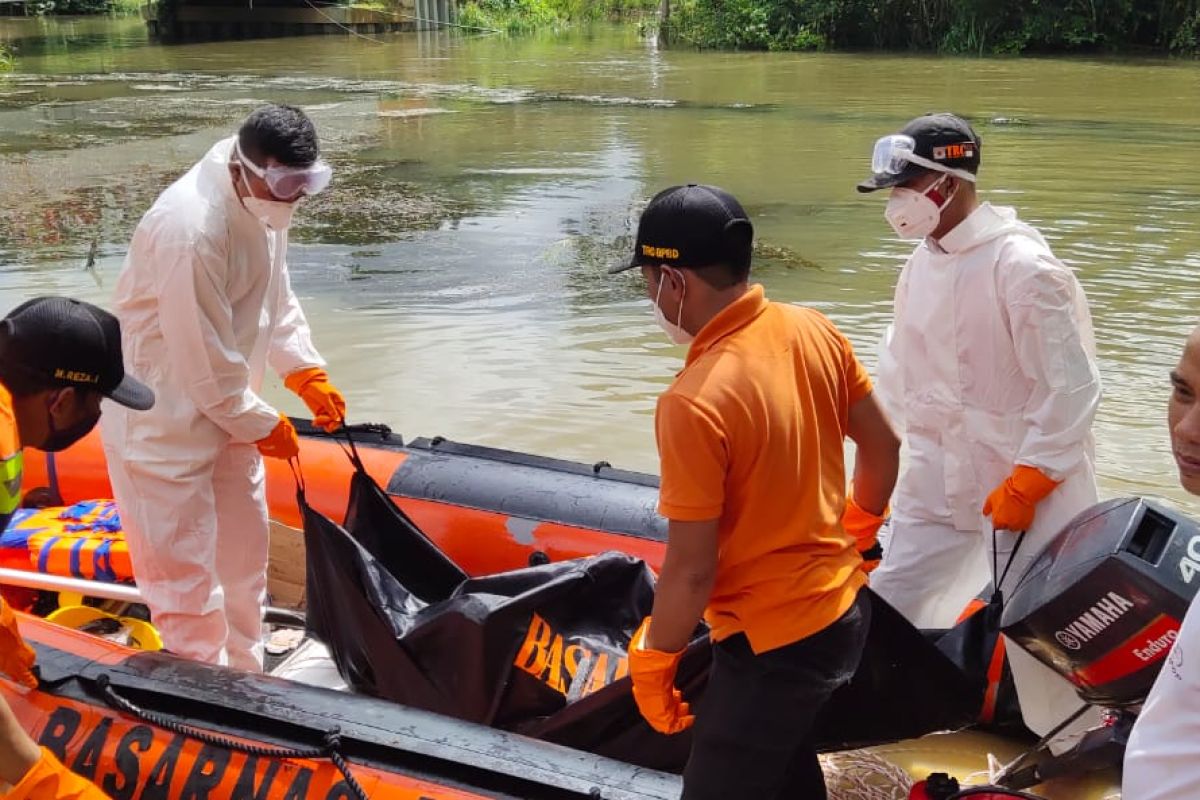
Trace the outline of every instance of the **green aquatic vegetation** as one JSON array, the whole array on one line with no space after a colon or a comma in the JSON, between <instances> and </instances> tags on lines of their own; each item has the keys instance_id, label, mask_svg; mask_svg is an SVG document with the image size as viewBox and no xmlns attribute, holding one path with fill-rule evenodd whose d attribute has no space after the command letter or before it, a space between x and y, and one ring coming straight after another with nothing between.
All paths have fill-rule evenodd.
<instances>
[{"instance_id":1,"label":"green aquatic vegetation","mask_svg":"<svg viewBox=\"0 0 1200 800\"><path fill-rule=\"evenodd\" d=\"M800 254L788 247L755 240L753 247L753 256L757 264L761 266L777 266L789 270L805 269L810 270L819 270L823 267L818 263Z\"/></svg>"}]
</instances>

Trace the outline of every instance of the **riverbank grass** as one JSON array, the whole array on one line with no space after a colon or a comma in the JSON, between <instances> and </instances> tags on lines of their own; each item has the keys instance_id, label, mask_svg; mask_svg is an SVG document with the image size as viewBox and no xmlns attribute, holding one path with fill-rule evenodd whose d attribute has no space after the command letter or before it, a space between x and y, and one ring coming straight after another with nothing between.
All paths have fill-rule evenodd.
<instances>
[{"instance_id":1,"label":"riverbank grass","mask_svg":"<svg viewBox=\"0 0 1200 800\"><path fill-rule=\"evenodd\" d=\"M463 5L459 12L458 23L469 28L491 29L510 34L522 34L548 28L561 27L567 22L550 4L547 0L472 0Z\"/></svg>"},{"instance_id":2,"label":"riverbank grass","mask_svg":"<svg viewBox=\"0 0 1200 800\"><path fill-rule=\"evenodd\" d=\"M460 8L458 23L465 26L490 29L516 35L548 29L563 28L572 24L602 21L637 20L658 8L659 0L470 0Z\"/></svg>"}]
</instances>

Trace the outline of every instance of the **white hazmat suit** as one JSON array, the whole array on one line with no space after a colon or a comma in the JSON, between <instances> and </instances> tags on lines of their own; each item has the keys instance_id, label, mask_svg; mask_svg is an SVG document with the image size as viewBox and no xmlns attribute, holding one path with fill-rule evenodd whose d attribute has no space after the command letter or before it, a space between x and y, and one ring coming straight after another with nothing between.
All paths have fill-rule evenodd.
<instances>
[{"instance_id":1,"label":"white hazmat suit","mask_svg":"<svg viewBox=\"0 0 1200 800\"><path fill-rule=\"evenodd\" d=\"M1171 650L1140 713L1127 746L1123 773L1122 796L1131 800L1173 800L1195 797L1200 789L1200 673L1194 662L1200 652L1200 601L1192 601Z\"/></svg>"},{"instance_id":2,"label":"white hazmat suit","mask_svg":"<svg viewBox=\"0 0 1200 800\"><path fill-rule=\"evenodd\" d=\"M984 203L940 241L924 240L905 265L896 288L894 322L881 349L877 392L905 442L906 460L892 504L892 519L881 566L871 575L871 587L920 628L950 628L968 603L986 587L992 564L992 528L981 510L987 497L1019 464L1034 467L1061 484L1036 506L1036 516L1001 588L1010 590L1041 549L1076 513L1097 502L1091 427L1101 392L1090 313L1084 293L1072 271L1055 258L1039 232L1018 220L1014 211ZM1043 735L1081 706L1071 685L1010 642L1007 648L1027 726ZM1002 530L998 535L999 569L1003 571L1016 537Z\"/></svg>"},{"instance_id":3,"label":"white hazmat suit","mask_svg":"<svg viewBox=\"0 0 1200 800\"><path fill-rule=\"evenodd\" d=\"M114 310L121 323L126 368L153 388L159 401L150 412L130 413L111 403L105 408L101 428L109 472L139 586L167 649L188 658L260 671L269 534L263 461L254 443L268 436L279 422L279 413L258 395L268 365L282 377L305 368L324 366L290 283L286 266L287 230L272 230L245 208L235 192L229 168L234 137L218 142L197 165L162 193L137 226L114 296Z\"/></svg>"}]
</instances>

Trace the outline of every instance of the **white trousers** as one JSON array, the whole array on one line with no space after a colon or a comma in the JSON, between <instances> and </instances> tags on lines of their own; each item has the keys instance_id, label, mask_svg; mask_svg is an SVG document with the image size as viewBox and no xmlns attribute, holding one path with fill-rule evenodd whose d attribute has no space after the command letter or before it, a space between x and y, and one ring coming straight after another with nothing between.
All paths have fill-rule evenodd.
<instances>
[{"instance_id":1,"label":"white trousers","mask_svg":"<svg viewBox=\"0 0 1200 800\"><path fill-rule=\"evenodd\" d=\"M261 672L263 660L262 627L269 542L269 528L263 459L252 444L228 444L209 463L128 461L106 446L106 456L114 495L122 521L137 583L167 650L191 659Z\"/></svg>"},{"instance_id":2,"label":"white trousers","mask_svg":"<svg viewBox=\"0 0 1200 800\"><path fill-rule=\"evenodd\" d=\"M980 595L992 578L992 530L961 531L946 523L909 519L893 514L889 532L880 535L885 554L881 564L870 576L870 587L919 628L950 628L971 600ZM1013 674L1024 723L1038 735L1045 735L1084 705L1071 683L1006 638L1006 651ZM1057 533L1057 529L1041 530L1035 525L1026 536L1006 573L1001 589L1006 597L1049 540ZM1051 741L1051 749L1058 753L1069 748L1086 730L1101 723L1101 709L1092 708ZM1017 539L1014 533L1000 531L996 540L997 568L1003 574Z\"/></svg>"}]
</instances>

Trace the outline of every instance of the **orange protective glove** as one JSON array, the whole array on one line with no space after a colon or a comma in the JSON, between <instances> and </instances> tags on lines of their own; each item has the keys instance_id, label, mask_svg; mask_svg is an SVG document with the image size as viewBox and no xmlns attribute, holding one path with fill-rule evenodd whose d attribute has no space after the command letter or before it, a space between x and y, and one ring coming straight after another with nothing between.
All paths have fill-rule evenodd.
<instances>
[{"instance_id":1,"label":"orange protective glove","mask_svg":"<svg viewBox=\"0 0 1200 800\"><path fill-rule=\"evenodd\" d=\"M36 657L35 653L20 635L15 616L10 606L0 597L0 671L15 681L29 688L37 688L38 682L32 671Z\"/></svg>"},{"instance_id":2,"label":"orange protective glove","mask_svg":"<svg viewBox=\"0 0 1200 800\"><path fill-rule=\"evenodd\" d=\"M345 416L346 404L343 395L330 383L328 375L324 369L316 367L299 370L287 376L284 381L285 387L299 396L314 415L313 424L331 433L340 427Z\"/></svg>"},{"instance_id":3,"label":"orange protective glove","mask_svg":"<svg viewBox=\"0 0 1200 800\"><path fill-rule=\"evenodd\" d=\"M262 456L287 460L297 457L299 453L299 440L296 430L288 418L281 413L279 422L268 436L255 443Z\"/></svg>"},{"instance_id":4,"label":"orange protective glove","mask_svg":"<svg viewBox=\"0 0 1200 800\"><path fill-rule=\"evenodd\" d=\"M982 513L991 517L994 530L1026 531L1034 521L1036 505L1056 488L1060 482L1052 479L1036 468L1018 464L1007 479L989 494L982 509Z\"/></svg>"},{"instance_id":5,"label":"orange protective glove","mask_svg":"<svg viewBox=\"0 0 1200 800\"><path fill-rule=\"evenodd\" d=\"M681 692L674 685L675 675L684 651L669 653L645 648L644 643L652 618L646 617L634 636L629 647L629 672L633 687L634 699L643 717L656 731L666 734L678 733L693 725L695 718L690 712L689 704L683 701Z\"/></svg>"},{"instance_id":6,"label":"orange protective glove","mask_svg":"<svg viewBox=\"0 0 1200 800\"><path fill-rule=\"evenodd\" d=\"M109 796L92 783L70 771L46 748L41 748L41 760L4 796L5 800L109 800Z\"/></svg>"},{"instance_id":7,"label":"orange protective glove","mask_svg":"<svg viewBox=\"0 0 1200 800\"><path fill-rule=\"evenodd\" d=\"M862 570L868 574L878 566L882 558L882 549L877 538L878 531L885 521L888 511L885 507L883 516L877 516L861 508L854 500L852 494L847 494L845 510L841 521L845 531L854 538L857 550L863 558Z\"/></svg>"}]
</instances>

